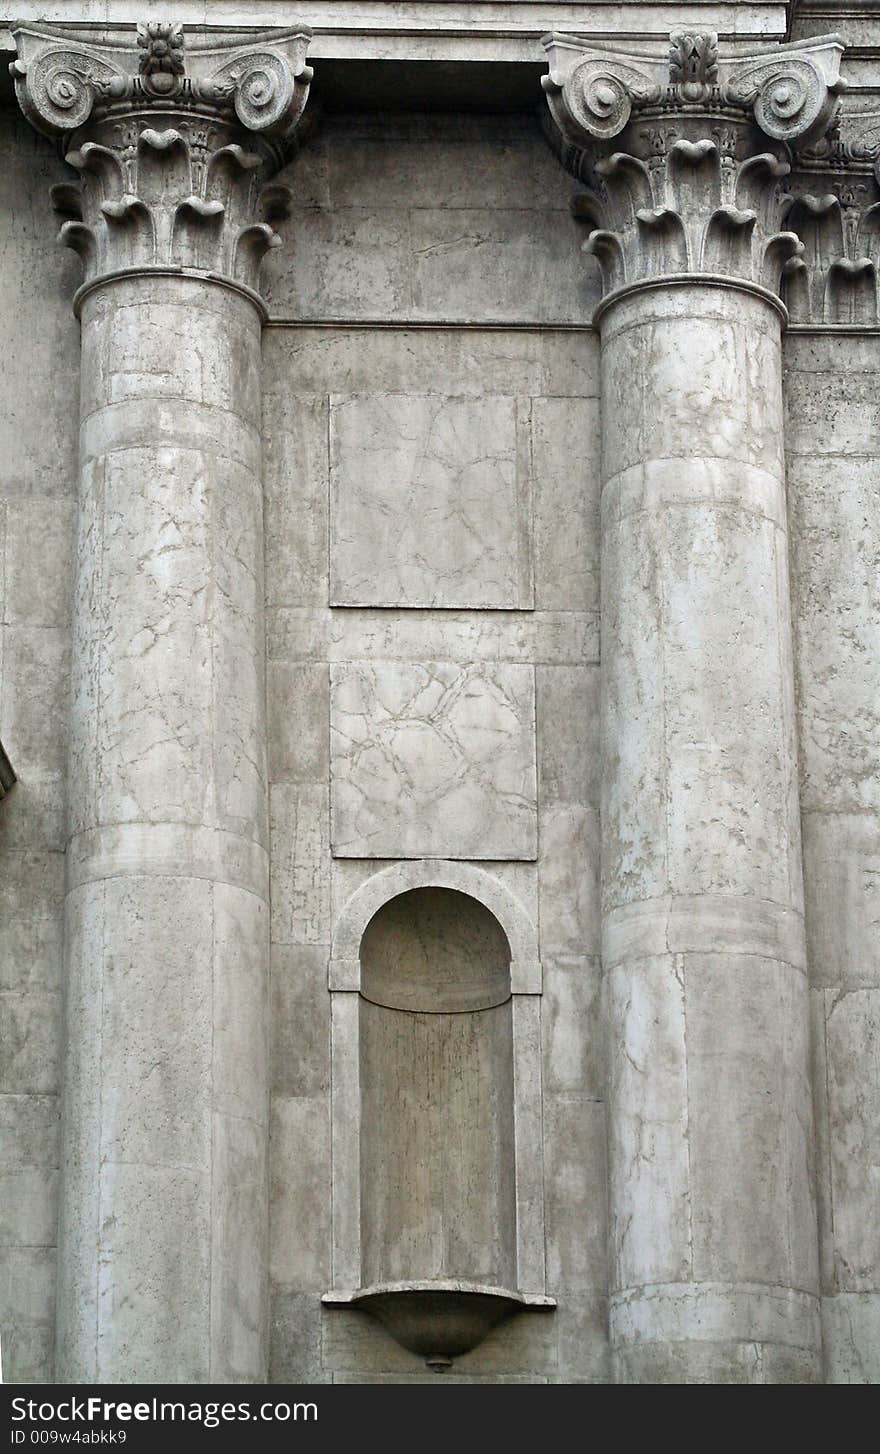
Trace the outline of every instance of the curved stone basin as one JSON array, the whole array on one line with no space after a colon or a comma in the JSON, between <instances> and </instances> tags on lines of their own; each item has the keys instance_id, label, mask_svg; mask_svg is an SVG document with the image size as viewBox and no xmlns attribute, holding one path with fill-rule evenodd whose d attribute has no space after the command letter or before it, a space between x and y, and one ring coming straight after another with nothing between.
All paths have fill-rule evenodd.
<instances>
[{"instance_id":1,"label":"curved stone basin","mask_svg":"<svg viewBox=\"0 0 880 1454\"><path fill-rule=\"evenodd\" d=\"M424 1358L428 1366L439 1372L449 1368L453 1359L474 1349L501 1319L526 1308L551 1309L556 1305L553 1299L482 1284L453 1280L414 1280L371 1285L351 1293L330 1293L323 1296L325 1304L357 1307L372 1314L402 1346Z\"/></svg>"}]
</instances>

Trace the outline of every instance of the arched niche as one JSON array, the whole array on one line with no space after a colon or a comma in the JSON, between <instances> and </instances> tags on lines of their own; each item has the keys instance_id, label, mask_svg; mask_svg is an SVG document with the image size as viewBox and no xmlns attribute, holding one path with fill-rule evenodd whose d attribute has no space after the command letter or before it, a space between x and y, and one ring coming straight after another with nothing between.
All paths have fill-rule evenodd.
<instances>
[{"instance_id":1,"label":"arched niche","mask_svg":"<svg viewBox=\"0 0 880 1454\"><path fill-rule=\"evenodd\" d=\"M424 860L396 864L370 877L344 905L336 923L330 968L332 1045L333 1285L325 1303L369 1306L400 1338L401 1296L408 1299L406 1318L433 1338L441 1326L491 1320L518 1306L552 1307L545 1294L543 1169L540 1054L540 970L534 926L523 906L493 874L459 862Z\"/></svg>"},{"instance_id":2,"label":"arched niche","mask_svg":"<svg viewBox=\"0 0 880 1454\"><path fill-rule=\"evenodd\" d=\"M412 889L386 902L369 923L362 938L359 1019L361 1103L361 1276L367 1285L409 1279L457 1279L509 1287L516 1282L516 1223L513 1050L509 944L497 920L482 903L458 891L437 886Z\"/></svg>"},{"instance_id":3,"label":"arched niche","mask_svg":"<svg viewBox=\"0 0 880 1454\"><path fill-rule=\"evenodd\" d=\"M541 970L535 926L523 905L500 880L488 871L460 861L424 859L404 861L390 866L371 876L345 903L335 924L330 961L330 990L360 990L360 947L366 926L384 903L402 893L420 887L440 887L456 890L476 899L490 911L504 931L510 947L511 987L513 994L539 994L541 990Z\"/></svg>"}]
</instances>

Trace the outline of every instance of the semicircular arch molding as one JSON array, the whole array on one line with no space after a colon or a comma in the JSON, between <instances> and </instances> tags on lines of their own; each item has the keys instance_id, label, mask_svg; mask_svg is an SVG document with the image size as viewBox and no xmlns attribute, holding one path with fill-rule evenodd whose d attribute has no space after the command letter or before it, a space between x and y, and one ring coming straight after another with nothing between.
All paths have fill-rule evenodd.
<instances>
[{"instance_id":1,"label":"semicircular arch molding","mask_svg":"<svg viewBox=\"0 0 880 1454\"><path fill-rule=\"evenodd\" d=\"M451 860L422 859L397 863L375 873L351 895L342 908L334 928L330 965L330 990L360 991L360 947L364 932L375 914L390 900L412 889L433 887L451 889L472 897L494 915L507 937L511 953L511 989L514 994L541 993L541 972L537 934L533 921L520 900L494 875L470 864Z\"/></svg>"}]
</instances>

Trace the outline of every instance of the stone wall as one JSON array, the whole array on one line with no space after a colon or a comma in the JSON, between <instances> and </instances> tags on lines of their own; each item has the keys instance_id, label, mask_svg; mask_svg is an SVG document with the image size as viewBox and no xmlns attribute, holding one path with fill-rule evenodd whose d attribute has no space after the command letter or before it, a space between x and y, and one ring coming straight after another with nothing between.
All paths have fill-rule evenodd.
<instances>
[{"instance_id":1,"label":"stone wall","mask_svg":"<svg viewBox=\"0 0 880 1454\"><path fill-rule=\"evenodd\" d=\"M817 1136L821 1267L826 1377L829 1382L880 1382L880 1225L878 1221L878 1060L880 1056L880 783L877 772L880 701L880 338L819 335L789 337L786 348L788 501L791 524L807 935L813 1009L814 1090Z\"/></svg>"},{"instance_id":2,"label":"stone wall","mask_svg":"<svg viewBox=\"0 0 880 1454\"><path fill-rule=\"evenodd\" d=\"M60 1056L62 1025L62 950L71 568L75 522L80 331L69 306L78 270L76 260L57 246L48 190L65 171L49 142L35 134L15 110L0 113L0 255L3 278L0 332L0 736L19 778L0 815L0 1312L5 1379L22 1382L51 1380L53 1367Z\"/></svg>"},{"instance_id":3,"label":"stone wall","mask_svg":"<svg viewBox=\"0 0 880 1454\"><path fill-rule=\"evenodd\" d=\"M568 210L575 189L543 137L536 112L510 115L329 114L280 179L293 188L294 210L263 270L270 320L263 333L266 649L271 835L270 1377L277 1382L408 1382L434 1377L363 1312L320 1305L334 1278L329 966L334 930L350 897L374 874L403 858L478 864L535 922L543 971L541 1070L546 1287L559 1309L504 1322L446 1378L481 1382L609 1381L605 1071L600 1009L599 810L599 505L601 436L598 335L587 324L601 293L597 264L579 251L584 232ZM74 553L80 346L71 304L80 268L56 243L48 188L67 176L52 147L10 109L0 113L0 359L0 736L19 778L0 810L0 1326L7 1382L53 1379L71 570ZM880 1255L876 1211L880 804L877 793L880 341L874 332L803 330L786 336L786 449L819 1204L826 1381L880 1382ZM426 719L436 780L422 774Z\"/></svg>"},{"instance_id":4,"label":"stone wall","mask_svg":"<svg viewBox=\"0 0 880 1454\"><path fill-rule=\"evenodd\" d=\"M272 1378L346 1381L432 1377L364 1313L319 1307L330 1282L331 1203L328 960L333 923L344 901L367 877L401 854L477 860L516 894L539 925L543 969L543 1101L548 1289L561 1303L552 1317L524 1315L500 1327L450 1375L477 1379L606 1380L605 1156L598 998L598 345L593 333L568 326L586 318L597 285L567 208L571 189L533 119L389 117L334 118L283 177L303 199L268 270L273 321L264 335L264 420L272 857L273 1102L271 1152ZM418 751L405 729L406 706L439 681L439 732L460 731L447 770L459 784L454 813L438 823L428 802L386 783L361 812L352 736L374 733L379 703L394 703L398 752ZM479 741L454 719L460 683L501 730L490 755L506 754L487 793ZM505 767L529 785L513 811L502 789ZM365 529L385 511L394 528L365 544Z\"/></svg>"}]
</instances>

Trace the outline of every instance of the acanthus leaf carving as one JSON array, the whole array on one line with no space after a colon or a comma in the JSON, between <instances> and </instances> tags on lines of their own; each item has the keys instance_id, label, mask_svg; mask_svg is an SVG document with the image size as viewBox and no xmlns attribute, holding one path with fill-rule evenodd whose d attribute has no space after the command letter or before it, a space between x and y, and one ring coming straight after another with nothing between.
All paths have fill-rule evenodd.
<instances>
[{"instance_id":1,"label":"acanthus leaf carving","mask_svg":"<svg viewBox=\"0 0 880 1454\"><path fill-rule=\"evenodd\" d=\"M803 240L808 266L790 279L785 297L793 320L833 325L875 325L880 322L880 297L877 290L880 271L880 202L874 200L877 187L869 175L862 182L837 179L836 190L819 193L795 191L788 200L787 221Z\"/></svg>"},{"instance_id":2,"label":"acanthus leaf carving","mask_svg":"<svg viewBox=\"0 0 880 1454\"><path fill-rule=\"evenodd\" d=\"M592 224L587 248L601 263L606 290L671 274L736 278L745 284L777 294L787 273L800 267L805 246L787 227L785 214L793 141L814 144L830 125L839 106L841 42L835 37L767 48L758 55L722 51L712 32L678 30L671 33L667 57L642 49L613 50L555 34L544 38L551 69L544 82L553 117L563 138L560 158L590 189L590 205L579 208Z\"/></svg>"},{"instance_id":3,"label":"acanthus leaf carving","mask_svg":"<svg viewBox=\"0 0 880 1454\"><path fill-rule=\"evenodd\" d=\"M285 161L307 98L312 72L306 61L308 33L300 28L242 45L213 41L187 51L181 26L152 22L139 26L131 41L89 47L47 28L17 27L15 35L20 55L12 67L20 106L36 127L60 139L68 164L81 174L75 215L72 186L57 196L64 222L61 238L79 252L85 263L86 283L99 276L133 268L196 268L255 289L261 256L280 241L270 223L282 215L280 196L267 202L267 184Z\"/></svg>"},{"instance_id":4,"label":"acanthus leaf carving","mask_svg":"<svg viewBox=\"0 0 880 1454\"><path fill-rule=\"evenodd\" d=\"M690 101L708 100L718 79L718 37L714 32L690 32L683 29L671 32L668 58L670 85L681 90L683 99Z\"/></svg>"},{"instance_id":5,"label":"acanthus leaf carving","mask_svg":"<svg viewBox=\"0 0 880 1454\"><path fill-rule=\"evenodd\" d=\"M841 112L824 137L798 150L787 206L787 222L804 239L807 265L787 280L786 301L794 321L833 326L877 326L880 322L880 112L854 110Z\"/></svg>"}]
</instances>

